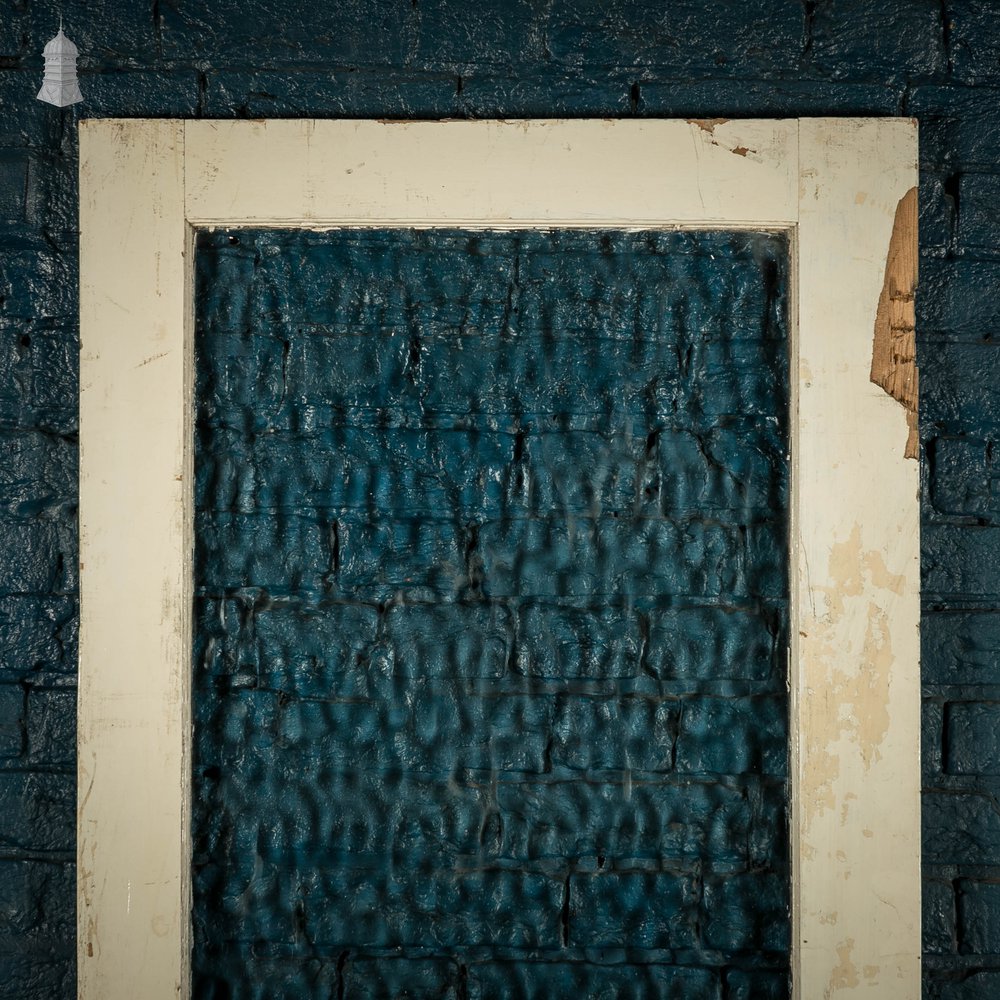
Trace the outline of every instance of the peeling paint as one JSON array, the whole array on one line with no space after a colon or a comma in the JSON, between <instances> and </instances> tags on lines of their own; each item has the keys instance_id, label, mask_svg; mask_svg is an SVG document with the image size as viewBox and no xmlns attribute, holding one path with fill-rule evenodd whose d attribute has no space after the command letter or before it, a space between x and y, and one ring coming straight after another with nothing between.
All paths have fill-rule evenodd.
<instances>
[{"instance_id":1,"label":"peeling paint","mask_svg":"<svg viewBox=\"0 0 1000 1000\"><path fill-rule=\"evenodd\" d=\"M828 569L830 586L813 588L826 597L826 606L813 624L814 654L826 667L828 681L823 690L806 708L810 716L806 755L816 791L803 804L807 824L827 810L839 808L834 786L841 770L840 740L846 733L866 772L881 758L881 746L889 729L889 681L895 660L889 617L881 602L864 598L874 590L900 595L906 579L889 571L881 551L864 549L860 524L855 526L848 538L831 546ZM855 603L865 601L863 634L846 650L840 638L839 624L848 611L848 602ZM850 792L839 802L841 825L847 824L850 800L857 797ZM840 706L839 712L830 713L827 707L830 703Z\"/></svg>"},{"instance_id":2,"label":"peeling paint","mask_svg":"<svg viewBox=\"0 0 1000 1000\"><path fill-rule=\"evenodd\" d=\"M851 959L851 954L855 943L853 938L849 938L837 946L836 950L839 961L837 965L832 968L828 985L824 993L825 1000L832 997L835 992L846 989L852 989L860 984L860 980L857 970Z\"/></svg>"},{"instance_id":3,"label":"peeling paint","mask_svg":"<svg viewBox=\"0 0 1000 1000\"><path fill-rule=\"evenodd\" d=\"M728 146L718 141L714 134L717 126L728 123L729 119L723 118L714 118L712 119L687 119L688 123L696 126L710 137L710 144L726 149L738 156L745 157L749 154L753 158L759 159L758 150L739 144L735 146Z\"/></svg>"},{"instance_id":4,"label":"peeling paint","mask_svg":"<svg viewBox=\"0 0 1000 1000\"><path fill-rule=\"evenodd\" d=\"M686 119L689 123L695 125L711 135L714 135L714 130L718 125L727 123L731 119L725 118L709 118L707 119Z\"/></svg>"},{"instance_id":5,"label":"peeling paint","mask_svg":"<svg viewBox=\"0 0 1000 1000\"><path fill-rule=\"evenodd\" d=\"M903 405L906 412L908 434L904 455L917 460L919 453L918 428L918 373L916 361L914 297L917 281L917 190L914 186L900 200L897 206L887 257L883 285L877 308L873 344L873 352L870 379Z\"/></svg>"}]
</instances>

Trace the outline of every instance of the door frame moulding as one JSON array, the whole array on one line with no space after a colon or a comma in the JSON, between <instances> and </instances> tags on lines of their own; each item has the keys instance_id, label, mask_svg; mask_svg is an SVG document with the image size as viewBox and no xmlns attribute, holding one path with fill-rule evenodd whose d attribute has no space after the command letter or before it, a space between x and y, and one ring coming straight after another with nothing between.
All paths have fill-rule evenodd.
<instances>
[{"instance_id":1,"label":"door frame moulding","mask_svg":"<svg viewBox=\"0 0 1000 1000\"><path fill-rule=\"evenodd\" d=\"M911 345L916 238L917 127L911 119L520 121L498 122L84 120L80 126L81 332L80 440L81 612L78 750L78 995L87 1000L186 998L190 991L190 802L193 501L193 257L195 229L206 227L702 228L783 230L790 239L791 412L790 607L792 963L795 997L860 996L907 1000L920 994L919 621L918 463L904 458L909 413L871 379L876 328Z\"/></svg>"}]
</instances>

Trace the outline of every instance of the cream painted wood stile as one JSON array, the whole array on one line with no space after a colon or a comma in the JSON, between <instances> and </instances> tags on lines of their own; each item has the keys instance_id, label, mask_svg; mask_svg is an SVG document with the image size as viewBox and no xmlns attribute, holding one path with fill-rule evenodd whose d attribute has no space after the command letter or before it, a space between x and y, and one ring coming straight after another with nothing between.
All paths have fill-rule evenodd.
<instances>
[{"instance_id":1,"label":"cream painted wood stile","mask_svg":"<svg viewBox=\"0 0 1000 1000\"><path fill-rule=\"evenodd\" d=\"M908 425L903 407L871 381L873 338L898 206L916 184L917 123L901 119L804 119L781 121L552 121L403 123L343 121L193 122L162 120L94 120L81 122L81 636L79 700L78 991L85 1000L185 997L189 994L190 651L191 647L193 232L204 225L332 228L345 226L766 228L789 231L792 260L792 645L789 653L792 714L793 981L797 998L868 997L909 1000L920 994L918 464L903 457Z\"/></svg>"}]
</instances>

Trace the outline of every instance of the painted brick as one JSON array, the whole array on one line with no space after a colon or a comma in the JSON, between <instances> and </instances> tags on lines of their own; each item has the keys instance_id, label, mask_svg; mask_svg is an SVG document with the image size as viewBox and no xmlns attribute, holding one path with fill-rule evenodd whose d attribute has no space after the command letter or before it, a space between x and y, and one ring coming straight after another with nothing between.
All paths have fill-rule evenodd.
<instances>
[{"instance_id":1,"label":"painted brick","mask_svg":"<svg viewBox=\"0 0 1000 1000\"><path fill-rule=\"evenodd\" d=\"M994 21L996 10L988 0L951 0L943 11L948 23L948 33L952 75L957 80L972 84L988 81L996 81L1000 75L1000 39L998 39Z\"/></svg>"},{"instance_id":2,"label":"painted brick","mask_svg":"<svg viewBox=\"0 0 1000 1000\"><path fill-rule=\"evenodd\" d=\"M579 770L625 769L669 771L672 763L673 742L678 706L672 702L662 703L643 698L573 698L563 698L554 720L552 758L556 764Z\"/></svg>"},{"instance_id":3,"label":"painted brick","mask_svg":"<svg viewBox=\"0 0 1000 1000\"><path fill-rule=\"evenodd\" d=\"M934 173L928 169L920 171L918 198L919 212L920 252L922 256L942 257L947 253L953 242L956 224L956 199L949 185L950 176Z\"/></svg>"},{"instance_id":4,"label":"painted brick","mask_svg":"<svg viewBox=\"0 0 1000 1000\"><path fill-rule=\"evenodd\" d=\"M0 431L0 503L8 508L12 514L36 513L61 505L75 502L77 467L77 455L74 443L66 439L31 431L13 432Z\"/></svg>"},{"instance_id":5,"label":"painted brick","mask_svg":"<svg viewBox=\"0 0 1000 1000\"><path fill-rule=\"evenodd\" d=\"M300 864L319 868L333 866L343 859L360 867L376 866L406 843L412 865L439 864L454 856L477 859L499 853L490 833L497 806L490 792L480 785L438 781L428 775L336 770L326 756L243 754L211 778L196 806L201 816L194 852L197 860L211 856L232 866L243 866L248 856L258 856L267 863L280 866L292 855ZM264 792L273 793L276 808L270 821L262 824L255 807Z\"/></svg>"},{"instance_id":6,"label":"painted brick","mask_svg":"<svg viewBox=\"0 0 1000 1000\"><path fill-rule=\"evenodd\" d=\"M882 3L877 0L832 0L826 3L817 4L811 17L807 36L808 64L824 76L836 79L887 79L932 75L946 68L940 8L935 3L927 2L902 4Z\"/></svg>"},{"instance_id":7,"label":"painted brick","mask_svg":"<svg viewBox=\"0 0 1000 1000\"><path fill-rule=\"evenodd\" d=\"M992 556L1000 542L1000 529L992 527L962 526L931 524L925 526L922 533L922 567L924 594L950 595L950 599L971 599L988 597L1000 591L1000 566Z\"/></svg>"},{"instance_id":8,"label":"painted brick","mask_svg":"<svg viewBox=\"0 0 1000 1000\"><path fill-rule=\"evenodd\" d=\"M765 779L757 786L751 783L747 794L754 814L747 846L752 868L758 871L781 869L787 864L789 827L787 786L785 780Z\"/></svg>"},{"instance_id":9,"label":"painted brick","mask_svg":"<svg viewBox=\"0 0 1000 1000\"><path fill-rule=\"evenodd\" d=\"M26 721L27 758L33 764L63 766L71 768L75 765L76 735L76 713L77 701L75 689L50 689L33 687L28 690Z\"/></svg>"},{"instance_id":10,"label":"painted brick","mask_svg":"<svg viewBox=\"0 0 1000 1000\"><path fill-rule=\"evenodd\" d=\"M962 952L980 955L991 955L1000 954L1000 883L967 879L963 879L958 882L957 893L959 940Z\"/></svg>"},{"instance_id":11,"label":"painted brick","mask_svg":"<svg viewBox=\"0 0 1000 1000\"><path fill-rule=\"evenodd\" d=\"M905 84L900 82L840 80L833 86L827 81L800 77L794 80L742 79L738 88L725 80L668 80L644 74L640 82L641 113L652 116L689 118L718 117L784 117L787 107L794 106L798 115L805 116L835 114L857 116L890 116L899 114L904 100ZM608 84L613 89L616 80Z\"/></svg>"},{"instance_id":12,"label":"painted brick","mask_svg":"<svg viewBox=\"0 0 1000 1000\"><path fill-rule=\"evenodd\" d=\"M78 346L74 335L38 329L38 325L18 320L3 320L3 305L0 301L0 374L5 379L0 394L0 420L9 429L19 428L67 436L74 434L77 428Z\"/></svg>"},{"instance_id":13,"label":"painted brick","mask_svg":"<svg viewBox=\"0 0 1000 1000\"><path fill-rule=\"evenodd\" d=\"M527 503L515 480L524 471L513 465L515 442L514 435L486 431L441 429L431 434L408 428L383 429L344 427L315 435L276 433L249 438L223 429L202 431L209 454L199 473L198 501L202 508L228 509L330 507L404 517L440 515L446 504L470 518L517 510L538 511L540 502ZM572 435L577 442L597 435Z\"/></svg>"},{"instance_id":14,"label":"painted brick","mask_svg":"<svg viewBox=\"0 0 1000 1000\"><path fill-rule=\"evenodd\" d=\"M752 524L743 529L700 520L680 523L640 518L630 523L613 517L590 521L578 520L571 535L563 521L519 521L486 525L479 534L488 593L493 597L539 597L673 593L710 596L725 595L780 597L783 574L783 526L774 523Z\"/></svg>"},{"instance_id":15,"label":"painted brick","mask_svg":"<svg viewBox=\"0 0 1000 1000\"><path fill-rule=\"evenodd\" d=\"M670 874L608 872L595 875L577 876L570 879L569 940L573 945L591 948L692 948L698 945L697 926L698 893L693 877Z\"/></svg>"},{"instance_id":16,"label":"painted brick","mask_svg":"<svg viewBox=\"0 0 1000 1000\"><path fill-rule=\"evenodd\" d=\"M518 618L516 651L512 669L527 677L600 679L635 677L640 671L641 627L638 617L616 608L570 608L533 602L522 604Z\"/></svg>"},{"instance_id":17,"label":"painted brick","mask_svg":"<svg viewBox=\"0 0 1000 1000\"><path fill-rule=\"evenodd\" d=\"M273 338L257 337L248 334L239 338L214 336L202 338L199 345L200 358L196 380L199 419L211 421L215 410L231 400L255 399L257 412L273 414L279 409L283 388L283 343Z\"/></svg>"},{"instance_id":18,"label":"painted brick","mask_svg":"<svg viewBox=\"0 0 1000 1000\"><path fill-rule=\"evenodd\" d=\"M904 80L891 83L840 81L834 86L821 80L741 79L738 88L730 80L675 78L634 65L608 66L597 76L584 66L554 66L542 62L531 74L508 72L492 73L480 67L461 77L462 88L458 98L463 117L623 117L636 115L655 117L783 117L791 105L798 115L900 115L907 94Z\"/></svg>"},{"instance_id":19,"label":"painted brick","mask_svg":"<svg viewBox=\"0 0 1000 1000\"><path fill-rule=\"evenodd\" d=\"M476 67L517 68L533 65L546 56L546 32L551 28L554 11L546 18L540 17L538 8L528 0L488 0L472 9L459 0L434 0L420 9L413 63L423 68L442 70L458 69L464 72Z\"/></svg>"},{"instance_id":20,"label":"painted brick","mask_svg":"<svg viewBox=\"0 0 1000 1000\"><path fill-rule=\"evenodd\" d=\"M926 953L934 955L946 955L955 952L957 944L957 915L954 886L951 881L924 877L922 888L922 932L923 948Z\"/></svg>"},{"instance_id":21,"label":"painted brick","mask_svg":"<svg viewBox=\"0 0 1000 1000\"><path fill-rule=\"evenodd\" d=\"M1000 815L995 808L993 796L989 790L953 791L933 787L924 789L922 814L924 863L940 865L1000 865Z\"/></svg>"},{"instance_id":22,"label":"painted brick","mask_svg":"<svg viewBox=\"0 0 1000 1000\"><path fill-rule=\"evenodd\" d=\"M24 324L0 319L0 415L7 426L16 426L22 422L29 403L33 374L29 350L31 340ZM0 288L0 298L4 294Z\"/></svg>"},{"instance_id":23,"label":"painted brick","mask_svg":"<svg viewBox=\"0 0 1000 1000\"><path fill-rule=\"evenodd\" d=\"M59 544L57 533L51 524L39 521L18 521L8 520L0 523L0 551L12 553L12 558L0 562L0 593L19 593L46 592L55 587L59 578Z\"/></svg>"},{"instance_id":24,"label":"painted brick","mask_svg":"<svg viewBox=\"0 0 1000 1000\"><path fill-rule=\"evenodd\" d=\"M193 980L198 991L207 996L224 995L227 991L232 992L234 984L239 984L239 996L252 1000L269 1000L276 996L292 998L313 996L336 997L351 964L349 960L341 966L341 954L328 957L296 954L289 956L259 956L253 954L252 949L240 943L226 943L208 964L194 955L192 966ZM359 995L356 988L352 994Z\"/></svg>"},{"instance_id":25,"label":"painted brick","mask_svg":"<svg viewBox=\"0 0 1000 1000\"><path fill-rule=\"evenodd\" d=\"M788 644L782 640L779 615L729 608L702 607L651 611L648 616L648 635L644 665L661 678L689 681L728 678L763 680L785 672L784 651Z\"/></svg>"},{"instance_id":26,"label":"painted brick","mask_svg":"<svg viewBox=\"0 0 1000 1000\"><path fill-rule=\"evenodd\" d=\"M567 962L554 961L525 963L505 962L489 962L469 967L469 1000L487 1000L500 996L514 1000L546 1000L555 996L603 997L633 1000L654 996L663 1000L722 1000L721 984L718 972L677 965L653 964L600 965L587 962Z\"/></svg>"},{"instance_id":27,"label":"painted brick","mask_svg":"<svg viewBox=\"0 0 1000 1000\"><path fill-rule=\"evenodd\" d=\"M517 785L508 782L498 787L497 803L502 821L502 857L514 859L557 859L565 856L591 868L620 868L638 860L653 860L660 856L678 861L696 859L707 849L718 863L742 866L774 859L752 857L750 843L758 830L768 856L782 851L784 811L779 802L766 803L756 816L751 793L737 786L712 782L661 783L630 777L629 782L560 780Z\"/></svg>"},{"instance_id":28,"label":"painted brick","mask_svg":"<svg viewBox=\"0 0 1000 1000\"><path fill-rule=\"evenodd\" d=\"M509 611L496 605L472 606L445 609L433 606L400 605L390 608L386 616L386 642L391 651L392 669L397 675L418 678L497 678L505 673L512 646L513 618Z\"/></svg>"},{"instance_id":29,"label":"painted brick","mask_svg":"<svg viewBox=\"0 0 1000 1000\"><path fill-rule=\"evenodd\" d=\"M672 430L661 433L656 442L656 465L646 470L646 476L641 484L646 495L653 489L657 494L654 510L665 515L687 511L718 512L758 508L772 510L780 506L777 498L787 493L784 438L782 426L774 419L760 422L733 422L735 426L717 426L705 431Z\"/></svg>"},{"instance_id":30,"label":"painted brick","mask_svg":"<svg viewBox=\"0 0 1000 1000\"><path fill-rule=\"evenodd\" d=\"M943 696L931 697L926 696L929 689L925 689L925 696L922 701L921 722L921 738L920 743L922 779L926 786L939 784L946 769L944 754L944 748L947 740L945 722L947 704Z\"/></svg>"},{"instance_id":31,"label":"painted brick","mask_svg":"<svg viewBox=\"0 0 1000 1000\"><path fill-rule=\"evenodd\" d=\"M65 997L75 994L75 866L67 861L12 860L8 857L3 863L0 881L0 960L3 964L5 979L0 988L0 996L20 1000Z\"/></svg>"},{"instance_id":32,"label":"painted brick","mask_svg":"<svg viewBox=\"0 0 1000 1000\"><path fill-rule=\"evenodd\" d=\"M719 773L730 774L751 773L784 776L787 771L787 709L783 699L774 697L746 699L701 697L684 704L679 716L676 755L676 769L684 773Z\"/></svg>"},{"instance_id":33,"label":"painted brick","mask_svg":"<svg viewBox=\"0 0 1000 1000\"><path fill-rule=\"evenodd\" d=\"M958 982L945 982L935 996L940 1000L992 1000L997 994L1000 989L1000 972L992 971L976 971L969 975L962 976Z\"/></svg>"},{"instance_id":34,"label":"painted brick","mask_svg":"<svg viewBox=\"0 0 1000 1000\"><path fill-rule=\"evenodd\" d=\"M74 321L76 309L76 252L67 245L54 247L30 236L0 238L0 318L23 320L52 319Z\"/></svg>"},{"instance_id":35,"label":"painted brick","mask_svg":"<svg viewBox=\"0 0 1000 1000\"><path fill-rule=\"evenodd\" d=\"M195 318L199 364L196 376L201 375L207 359L211 358L217 346L215 337L225 333L248 334L257 320L257 301L251 301L254 290L253 279L260 266L255 243L238 229L218 233L212 244L212 253L205 252L204 234L196 248L198 273L203 276L199 289L201 305ZM211 401L210 396L200 402Z\"/></svg>"},{"instance_id":36,"label":"painted brick","mask_svg":"<svg viewBox=\"0 0 1000 1000\"><path fill-rule=\"evenodd\" d=\"M441 428L432 433L409 428L374 429L363 427L334 428L317 436L277 433L250 437L224 428L201 428L201 438L210 455L199 471L197 494L200 508L251 510L257 507L336 507L397 515L434 517L446 505L470 519L494 518L504 514L547 515L569 512L590 516L596 509L664 516L709 511L722 520L754 510L773 510L787 486L778 427L746 420L733 427L659 434L653 462L646 454L647 440L624 428L615 433L587 430L498 432Z\"/></svg>"},{"instance_id":37,"label":"painted brick","mask_svg":"<svg viewBox=\"0 0 1000 1000\"><path fill-rule=\"evenodd\" d=\"M29 158L27 154L17 151L0 151L0 222L22 222L26 220L29 170Z\"/></svg>"},{"instance_id":38,"label":"painted brick","mask_svg":"<svg viewBox=\"0 0 1000 1000\"><path fill-rule=\"evenodd\" d=\"M509 114L513 117L583 117L596 115L623 116L630 114L635 74L625 70L610 69L599 78L583 69L568 67L553 67L547 63L540 63L533 74L518 73L513 70L494 72L476 66L469 75L456 76L456 100L460 117L479 118L494 118Z\"/></svg>"},{"instance_id":39,"label":"painted brick","mask_svg":"<svg viewBox=\"0 0 1000 1000\"><path fill-rule=\"evenodd\" d=\"M512 872L483 872L457 876L417 873L409 879L369 870L319 870L306 866L295 869L284 866L263 865L257 871L252 865L224 874L211 866L195 870L196 892L220 895L217 904L238 939L260 939L292 946L298 942L299 955L308 956L313 945L322 950L349 947L359 939L372 948L391 948L421 943L428 934L442 946L465 944L499 947L556 947L559 940L559 906L563 887L558 880ZM322 901L313 907L306 901L295 919L267 902L277 896Z\"/></svg>"},{"instance_id":40,"label":"painted brick","mask_svg":"<svg viewBox=\"0 0 1000 1000\"><path fill-rule=\"evenodd\" d=\"M718 878L706 878L704 889L704 907L706 916L702 933L707 946L731 953L788 952L790 936L790 919L787 900L787 873L781 874L744 873ZM755 917L746 919L751 912Z\"/></svg>"},{"instance_id":41,"label":"painted brick","mask_svg":"<svg viewBox=\"0 0 1000 1000\"><path fill-rule=\"evenodd\" d=\"M528 696L469 697L462 687L461 698L456 704L456 692L424 689L392 702L294 700L281 693L237 691L200 715L199 723L216 731L215 746L207 742L199 756L200 763L224 766L229 755L277 750L291 754L290 766L322 756L337 766L403 767L416 771L447 773L456 768L541 772L552 710L551 698Z\"/></svg>"},{"instance_id":42,"label":"painted brick","mask_svg":"<svg viewBox=\"0 0 1000 1000\"><path fill-rule=\"evenodd\" d=\"M0 758L18 758L24 749L25 711L25 691L20 685L4 684L0 686Z\"/></svg>"},{"instance_id":43,"label":"painted brick","mask_svg":"<svg viewBox=\"0 0 1000 1000\"><path fill-rule=\"evenodd\" d=\"M378 613L373 607L305 601L290 597L258 601L251 597L243 601L197 601L198 638L195 647L195 662L199 664L199 684L227 683L233 686L262 686L305 697L364 696L369 689L367 673L375 654Z\"/></svg>"},{"instance_id":44,"label":"painted brick","mask_svg":"<svg viewBox=\"0 0 1000 1000\"><path fill-rule=\"evenodd\" d=\"M920 120L920 164L936 170L973 169L994 170L996 162L995 149L1000 130L999 89L981 86L973 88L930 83L915 86L909 94L906 111Z\"/></svg>"},{"instance_id":45,"label":"painted brick","mask_svg":"<svg viewBox=\"0 0 1000 1000\"><path fill-rule=\"evenodd\" d=\"M604 67L629 67L654 69L685 80L694 76L768 78L796 68L802 29L801 8L781 4L766 11L749 10L732 0L707 7L692 0L672 4L669 10L647 0L637 4L615 0L609 4L594 0L572 3L560 0L551 9L546 28L546 47L557 64L569 67L585 66L590 73ZM701 40L699 45L690 45L692 37Z\"/></svg>"},{"instance_id":46,"label":"painted brick","mask_svg":"<svg viewBox=\"0 0 1000 1000\"><path fill-rule=\"evenodd\" d=\"M672 883L686 886L685 934L698 926L696 879L661 870L712 862L730 870L784 871L787 846L784 784L730 769L708 780L654 781L673 770L681 695L662 696L660 677L718 716L726 699L699 689L751 684L785 695L773 653L784 615L786 438L776 402L785 392L782 247L760 244L751 260L745 238L705 235L353 234L349 237L240 232L203 237L198 359L203 392L197 448L215 457L200 465L195 780L196 935L260 940L273 948L346 948L360 939L379 947L432 948L473 972L469 950L490 942L536 959L554 943L576 947L571 879L608 876L625 900L586 916L591 941L631 935L659 961L668 947L701 948L657 910L636 915L645 883L669 902ZM489 918L464 900L466 873L487 879ZM701 971L689 981L716 994L722 973ZM721 321L688 273L693 267L721 306ZM716 758L712 766L742 768L756 752ZM714 607L735 592L745 612ZM678 340L690 346L690 366L678 365ZM731 661L709 669L713 644ZM274 405L268 413L253 405L260 389ZM197 958L201 983L219 971ZM691 643L667 660L680 632ZM227 976L245 982L227 952ZM685 609L692 594L711 606Z\"/></svg>"},{"instance_id":47,"label":"painted brick","mask_svg":"<svg viewBox=\"0 0 1000 1000\"><path fill-rule=\"evenodd\" d=\"M200 574L205 586L219 588L238 586L265 586L277 590L304 587L317 590L322 588L324 574L332 571L332 558L328 526L314 517L292 516L280 520L272 515L233 515L221 514L198 517L195 528L201 538L206 570ZM208 562L209 552L215 559Z\"/></svg>"},{"instance_id":48,"label":"painted brick","mask_svg":"<svg viewBox=\"0 0 1000 1000\"><path fill-rule=\"evenodd\" d=\"M922 678L926 684L972 685L1000 684L1000 614L994 611L964 612L925 612L921 625Z\"/></svg>"},{"instance_id":49,"label":"painted brick","mask_svg":"<svg viewBox=\"0 0 1000 1000\"><path fill-rule=\"evenodd\" d=\"M1000 228L1000 209L997 204L1000 194L1000 176L989 174L970 173L962 175L959 188L961 210L958 219L958 247L963 252L979 256L994 256L999 252L997 233Z\"/></svg>"},{"instance_id":50,"label":"painted brick","mask_svg":"<svg viewBox=\"0 0 1000 1000\"><path fill-rule=\"evenodd\" d=\"M152 62L156 56L154 22L142 5L118 5L105 0L89 3L82 0L67 0L60 5L67 26L66 30L76 42L82 54L106 64L118 61L137 61ZM7 14L3 28L0 32L0 55L37 55L59 28L59 17L49 9L32 4L15 4Z\"/></svg>"},{"instance_id":51,"label":"painted brick","mask_svg":"<svg viewBox=\"0 0 1000 1000\"><path fill-rule=\"evenodd\" d=\"M166 5L159 7L159 36L163 55L170 60L196 60L224 66L250 63L273 67L291 65L295 67L352 66L390 67L403 65L410 53L417 13L386 0L363 4L347 3L334 8L311 4L305 5L289 0L256 0L253 19L241 16L245 10L236 0L223 0L209 8ZM280 25L281 30L262 32L261 25Z\"/></svg>"},{"instance_id":52,"label":"painted brick","mask_svg":"<svg viewBox=\"0 0 1000 1000\"><path fill-rule=\"evenodd\" d=\"M205 74L201 110L206 117L229 117L233 115L252 118L303 117L376 117L391 106L397 118L441 118L460 117L461 106L457 89L457 79L452 73L427 73L404 67L361 67L346 65L330 68L304 67L293 73L272 69L244 70L211 69Z\"/></svg>"},{"instance_id":53,"label":"painted brick","mask_svg":"<svg viewBox=\"0 0 1000 1000\"><path fill-rule=\"evenodd\" d=\"M59 244L72 243L72 237L79 229L78 160L74 144L64 141L60 150L53 150L51 146L30 153L25 208L27 222L44 233L51 234Z\"/></svg>"},{"instance_id":54,"label":"painted brick","mask_svg":"<svg viewBox=\"0 0 1000 1000\"><path fill-rule=\"evenodd\" d=\"M18 771L14 772L0 772L0 812L4 817L7 850L16 855L16 851L37 851L60 852L71 856L74 850L75 838L75 774Z\"/></svg>"},{"instance_id":55,"label":"painted brick","mask_svg":"<svg viewBox=\"0 0 1000 1000\"><path fill-rule=\"evenodd\" d=\"M933 510L941 514L990 520L1000 517L1000 471L995 470L993 457L994 443L991 439L940 436L926 442L926 455Z\"/></svg>"},{"instance_id":56,"label":"painted brick","mask_svg":"<svg viewBox=\"0 0 1000 1000\"><path fill-rule=\"evenodd\" d=\"M78 626L76 601L70 598L43 598L19 595L0 597L0 671L11 677L39 671L74 672L76 668L76 661Z\"/></svg>"},{"instance_id":57,"label":"painted brick","mask_svg":"<svg viewBox=\"0 0 1000 1000\"><path fill-rule=\"evenodd\" d=\"M989 702L957 702L947 705L945 716L945 734L947 750L947 770L954 774L1000 774L1000 704Z\"/></svg>"},{"instance_id":58,"label":"painted brick","mask_svg":"<svg viewBox=\"0 0 1000 1000\"><path fill-rule=\"evenodd\" d=\"M1000 275L1000 262L986 261L928 259L921 266L917 319L922 335L944 336L955 339L982 341L994 337L1000 328L1000 309L985 296ZM957 372L956 367L975 358L990 367L990 345L925 346L920 368L932 380L926 389L933 392L939 380L947 386ZM955 403L946 395L940 399L937 393L922 399L922 406L937 419L953 419L951 413ZM944 366L941 372L937 371L939 363Z\"/></svg>"},{"instance_id":59,"label":"painted brick","mask_svg":"<svg viewBox=\"0 0 1000 1000\"><path fill-rule=\"evenodd\" d=\"M640 413L646 408L651 386L657 406L667 406L679 398L697 414L712 416L745 414L765 416L780 410L783 384L773 374L783 349L780 345L708 342L695 348L694 371L682 377L673 347L652 345L629 383L623 387L618 372L607 366L609 350L628 351L626 344L614 347L585 337L558 339L542 354L537 343L489 338L467 345L461 337L448 337L447 349L427 351L414 371L408 368L414 345L408 337L394 336L377 345L369 338L295 338L285 366L294 401L338 407L389 406L400 398L418 397L427 409L447 413L531 413L552 411L585 414L605 413L608 407ZM542 375L546 368L559 373L555 388ZM273 344L269 352L278 354L281 344Z\"/></svg>"},{"instance_id":60,"label":"painted brick","mask_svg":"<svg viewBox=\"0 0 1000 1000\"><path fill-rule=\"evenodd\" d=\"M75 893L75 872L73 864L36 860L8 861L4 863L4 876L0 881L0 942L10 947L18 938L29 947L46 940L70 942L75 932L72 908L53 907L53 902L61 896L73 897Z\"/></svg>"},{"instance_id":61,"label":"painted brick","mask_svg":"<svg viewBox=\"0 0 1000 1000\"><path fill-rule=\"evenodd\" d=\"M87 104L101 107L103 114L109 117L196 117L199 110L199 76L193 69L182 66L169 70L158 69L152 59L140 68L128 64L119 66L115 70L93 73L81 72L80 82Z\"/></svg>"},{"instance_id":62,"label":"painted brick","mask_svg":"<svg viewBox=\"0 0 1000 1000\"><path fill-rule=\"evenodd\" d=\"M455 963L444 961L420 961L409 959L350 960L345 966L343 978L344 995L353 997L402 996L413 996L438 997L442 1000L459 1000L463 995L462 974Z\"/></svg>"},{"instance_id":63,"label":"painted brick","mask_svg":"<svg viewBox=\"0 0 1000 1000\"><path fill-rule=\"evenodd\" d=\"M0 996L7 1000L21 1000L25 997L38 998L60 998L73 996L76 990L75 977L75 949L63 947L55 949L46 944L26 945L18 935L7 941L0 941L7 979L4 985L0 987Z\"/></svg>"},{"instance_id":64,"label":"painted brick","mask_svg":"<svg viewBox=\"0 0 1000 1000\"><path fill-rule=\"evenodd\" d=\"M527 434L520 443L523 454L522 463L515 473L511 493L526 480L529 509L539 513L574 512L585 514L604 509L624 511L635 507L639 502L641 468L646 459L646 441L622 427L617 433L565 432Z\"/></svg>"},{"instance_id":65,"label":"painted brick","mask_svg":"<svg viewBox=\"0 0 1000 1000\"><path fill-rule=\"evenodd\" d=\"M59 148L66 137L68 130L59 112L51 106L35 100L40 83L37 69L14 69L0 71L0 141L5 149L48 148Z\"/></svg>"},{"instance_id":66,"label":"painted brick","mask_svg":"<svg viewBox=\"0 0 1000 1000\"><path fill-rule=\"evenodd\" d=\"M784 1000L788 995L788 978L785 974L763 970L735 970L727 970L725 979L727 1000Z\"/></svg>"}]
</instances>

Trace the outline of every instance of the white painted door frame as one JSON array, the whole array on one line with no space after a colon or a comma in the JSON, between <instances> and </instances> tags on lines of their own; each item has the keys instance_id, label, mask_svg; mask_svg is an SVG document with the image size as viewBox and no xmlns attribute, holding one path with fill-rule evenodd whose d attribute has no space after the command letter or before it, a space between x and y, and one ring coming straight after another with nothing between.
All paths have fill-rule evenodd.
<instances>
[{"instance_id":1,"label":"white painted door frame","mask_svg":"<svg viewBox=\"0 0 1000 1000\"><path fill-rule=\"evenodd\" d=\"M79 715L78 916L79 996L91 1000L176 998L189 994L191 661L193 233L203 226L336 228L344 226L765 228L789 232L792 281L791 695L793 982L801 1000L843 995L911 1000L920 995L918 468L904 457L908 414L871 380L874 331L895 340L874 359L884 384L912 381L912 291L915 275L916 122L900 119L803 119L774 121L561 121L469 122L88 120L81 123L81 622Z\"/></svg>"}]
</instances>

